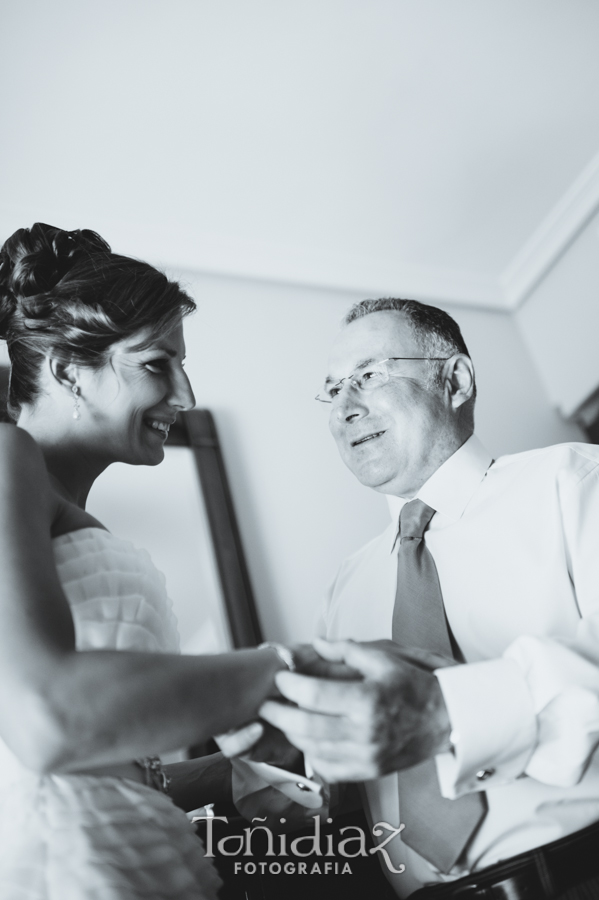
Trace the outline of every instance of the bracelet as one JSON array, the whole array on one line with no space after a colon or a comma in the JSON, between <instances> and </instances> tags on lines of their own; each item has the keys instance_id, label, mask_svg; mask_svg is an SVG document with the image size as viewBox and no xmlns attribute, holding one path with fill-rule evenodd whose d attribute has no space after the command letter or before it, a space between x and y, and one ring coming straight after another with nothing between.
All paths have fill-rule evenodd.
<instances>
[{"instance_id":1,"label":"bracelet","mask_svg":"<svg viewBox=\"0 0 599 900\"><path fill-rule=\"evenodd\" d=\"M156 789L166 794L170 794L170 789L171 779L164 770L160 757L156 756L150 756L141 758L134 760L135 765L142 769L144 774L144 784L149 787Z\"/></svg>"},{"instance_id":2,"label":"bracelet","mask_svg":"<svg viewBox=\"0 0 599 900\"><path fill-rule=\"evenodd\" d=\"M297 671L293 653L289 648L282 644L275 642L263 642L257 648L258 650L267 649L271 649L275 651L281 660L291 672Z\"/></svg>"}]
</instances>

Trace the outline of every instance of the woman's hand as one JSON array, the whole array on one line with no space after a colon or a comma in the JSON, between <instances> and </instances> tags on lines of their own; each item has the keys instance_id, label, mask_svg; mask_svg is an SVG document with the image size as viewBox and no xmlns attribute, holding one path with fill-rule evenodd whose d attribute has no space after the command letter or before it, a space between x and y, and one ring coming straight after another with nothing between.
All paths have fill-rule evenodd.
<instances>
[{"instance_id":1,"label":"woman's hand","mask_svg":"<svg viewBox=\"0 0 599 900\"><path fill-rule=\"evenodd\" d=\"M303 755L288 741L283 732L266 722L255 721L235 730L230 731L215 738L221 750L226 757L233 758L241 756L256 762L263 762L293 771L303 771ZM292 648L294 662L297 672L314 677L329 678L344 680L353 680L361 677L360 673L341 662L326 660L316 650L312 644L300 644Z\"/></svg>"},{"instance_id":2,"label":"woman's hand","mask_svg":"<svg viewBox=\"0 0 599 900\"><path fill-rule=\"evenodd\" d=\"M254 722L242 728L219 736L215 739L224 755L231 758L241 756L255 762L264 762L274 766L292 771L303 771L303 757L301 752L291 744L280 730L265 722Z\"/></svg>"}]
</instances>

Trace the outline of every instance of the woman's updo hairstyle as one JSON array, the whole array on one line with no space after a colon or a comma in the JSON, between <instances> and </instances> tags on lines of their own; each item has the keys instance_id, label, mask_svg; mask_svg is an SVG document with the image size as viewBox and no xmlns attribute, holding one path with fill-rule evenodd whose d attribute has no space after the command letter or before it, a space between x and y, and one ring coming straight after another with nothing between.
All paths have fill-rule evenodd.
<instances>
[{"instance_id":1,"label":"woman's updo hairstyle","mask_svg":"<svg viewBox=\"0 0 599 900\"><path fill-rule=\"evenodd\" d=\"M39 374L42 361L47 356L94 368L103 367L113 344L145 330L149 337L138 346L140 350L158 335L169 331L178 320L195 309L195 303L179 286L147 263L112 253L109 245L96 233L87 229L68 231L38 222L30 228L19 229L4 244L0 251L0 338L6 339L11 362L11 375L8 402L9 413L15 421L22 405L32 403L39 392Z\"/></svg>"}]
</instances>

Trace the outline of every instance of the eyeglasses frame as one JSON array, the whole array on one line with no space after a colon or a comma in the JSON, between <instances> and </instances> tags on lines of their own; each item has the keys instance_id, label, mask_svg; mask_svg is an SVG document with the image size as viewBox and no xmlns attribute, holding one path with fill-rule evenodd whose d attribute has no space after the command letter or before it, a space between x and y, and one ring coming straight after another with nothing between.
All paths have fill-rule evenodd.
<instances>
[{"instance_id":1,"label":"eyeglasses frame","mask_svg":"<svg viewBox=\"0 0 599 900\"><path fill-rule=\"evenodd\" d=\"M444 358L434 357L393 357L385 358L377 361L372 365L376 365L390 361L400 360L439 361L446 361L452 358L452 356ZM353 372L352 375L347 376L331 386L333 388L343 384L344 382L353 378ZM316 395L315 400L322 403L329 404L334 402L334 398L330 400L324 400L318 395ZM406 377L399 374L388 372L389 377ZM365 390L354 383L357 390Z\"/></svg>"}]
</instances>

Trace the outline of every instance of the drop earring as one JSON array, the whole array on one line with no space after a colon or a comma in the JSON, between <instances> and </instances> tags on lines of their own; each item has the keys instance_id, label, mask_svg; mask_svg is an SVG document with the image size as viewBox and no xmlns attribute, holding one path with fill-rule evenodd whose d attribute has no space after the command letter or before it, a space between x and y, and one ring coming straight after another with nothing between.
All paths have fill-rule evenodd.
<instances>
[{"instance_id":1,"label":"drop earring","mask_svg":"<svg viewBox=\"0 0 599 900\"><path fill-rule=\"evenodd\" d=\"M74 384L71 389L74 396L74 407L72 415L73 419L77 420L81 418L80 409L79 398L80 390L78 386Z\"/></svg>"}]
</instances>

